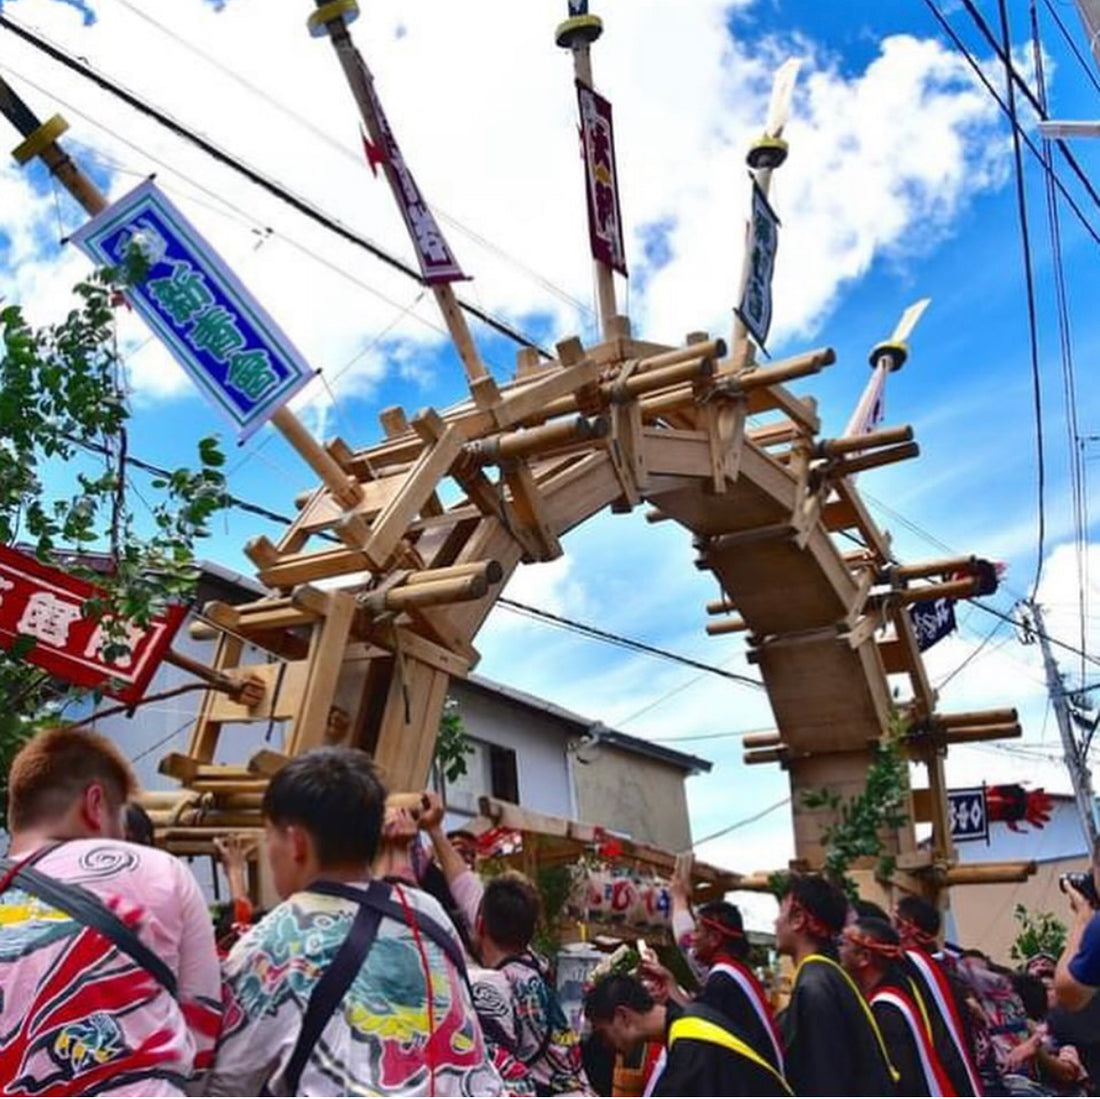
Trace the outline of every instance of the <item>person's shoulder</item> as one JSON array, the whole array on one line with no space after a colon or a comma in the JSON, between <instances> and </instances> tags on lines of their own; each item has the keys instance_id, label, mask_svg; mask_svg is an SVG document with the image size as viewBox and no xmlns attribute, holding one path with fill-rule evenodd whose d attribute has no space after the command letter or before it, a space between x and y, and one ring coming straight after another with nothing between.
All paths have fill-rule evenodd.
<instances>
[{"instance_id":1,"label":"person's shoulder","mask_svg":"<svg viewBox=\"0 0 1100 1099\"><path fill-rule=\"evenodd\" d=\"M162 882L167 879L193 881L193 877L181 861L174 856L158 848L135 844L127 841L102 838L69 840L44 857L40 865L43 870L65 880L97 891L99 887L116 888L131 880L137 884L152 878Z\"/></svg>"}]
</instances>

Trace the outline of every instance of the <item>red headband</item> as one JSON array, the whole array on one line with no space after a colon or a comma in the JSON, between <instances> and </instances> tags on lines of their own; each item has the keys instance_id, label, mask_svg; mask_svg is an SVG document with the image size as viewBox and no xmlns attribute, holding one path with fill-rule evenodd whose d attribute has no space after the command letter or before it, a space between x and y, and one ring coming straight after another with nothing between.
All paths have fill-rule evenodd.
<instances>
[{"instance_id":1,"label":"red headband","mask_svg":"<svg viewBox=\"0 0 1100 1099\"><path fill-rule=\"evenodd\" d=\"M871 953L889 959L898 959L902 953L902 948L898 945L878 940L860 932L854 926L847 926L843 933L844 937L854 945L864 949Z\"/></svg>"},{"instance_id":2,"label":"red headband","mask_svg":"<svg viewBox=\"0 0 1100 1099\"><path fill-rule=\"evenodd\" d=\"M807 929L812 936L820 941L834 939L839 932L835 929L831 928L792 897L791 909L800 912L804 918Z\"/></svg>"},{"instance_id":3,"label":"red headband","mask_svg":"<svg viewBox=\"0 0 1100 1099\"><path fill-rule=\"evenodd\" d=\"M700 915L697 919L699 924L726 938L740 939L744 938L744 932L728 926L716 918L704 915Z\"/></svg>"},{"instance_id":4,"label":"red headband","mask_svg":"<svg viewBox=\"0 0 1100 1099\"><path fill-rule=\"evenodd\" d=\"M895 920L896 927L899 933L917 942L923 946L932 946L936 944L936 935L928 933L904 916L896 915Z\"/></svg>"}]
</instances>

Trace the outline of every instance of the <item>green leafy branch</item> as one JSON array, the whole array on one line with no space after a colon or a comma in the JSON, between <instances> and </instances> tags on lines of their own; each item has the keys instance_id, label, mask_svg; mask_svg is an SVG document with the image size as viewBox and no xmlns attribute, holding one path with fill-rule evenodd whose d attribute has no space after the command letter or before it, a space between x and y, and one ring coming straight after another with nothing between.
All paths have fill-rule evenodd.
<instances>
[{"instance_id":1,"label":"green leafy branch","mask_svg":"<svg viewBox=\"0 0 1100 1099\"><path fill-rule=\"evenodd\" d=\"M896 867L896 859L887 850L886 835L902 826L908 819L906 804L909 786L908 766L901 749L899 724L895 718L888 733L875 744L863 792L845 800L836 791L826 788L802 793L802 806L810 810L827 810L834 814L834 822L824 829L821 839L826 851L823 872L852 895L855 887L847 872L857 861L869 858L877 859L876 874L881 880L890 880Z\"/></svg>"}]
</instances>

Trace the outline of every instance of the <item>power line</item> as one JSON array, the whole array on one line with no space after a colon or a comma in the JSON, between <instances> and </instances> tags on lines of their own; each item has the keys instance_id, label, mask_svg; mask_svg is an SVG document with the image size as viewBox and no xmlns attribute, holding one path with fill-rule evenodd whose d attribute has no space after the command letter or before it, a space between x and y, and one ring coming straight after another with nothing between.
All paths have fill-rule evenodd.
<instances>
[{"instance_id":1,"label":"power line","mask_svg":"<svg viewBox=\"0 0 1100 1099\"><path fill-rule=\"evenodd\" d=\"M661 658L719 676L763 691L766 687L761 681L654 646L552 613L533 606L501 596L496 603L517 613L566 628L583 636L608 642L629 650Z\"/></svg>"},{"instance_id":2,"label":"power line","mask_svg":"<svg viewBox=\"0 0 1100 1099\"><path fill-rule=\"evenodd\" d=\"M235 70L156 19L130 0L115 0L134 15L155 28L165 36L259 98L269 107L290 119L349 161L358 165L362 165L362 155L323 130L308 118L243 76ZM594 316L592 308L503 248L433 203L432 208L438 217L479 245L523 272L541 287L581 313Z\"/></svg>"},{"instance_id":3,"label":"power line","mask_svg":"<svg viewBox=\"0 0 1100 1099\"><path fill-rule=\"evenodd\" d=\"M1095 89L1100 93L1100 80L1094 70L1094 66L1084 57L1076 43L1075 38L1064 24L1051 0L1043 0L1046 8L1061 32L1064 39L1068 45Z\"/></svg>"},{"instance_id":4,"label":"power line","mask_svg":"<svg viewBox=\"0 0 1100 1099\"><path fill-rule=\"evenodd\" d=\"M776 802L759 812L725 827L694 842L692 846L696 848L702 845L762 819L778 809L790 803L792 799L788 796Z\"/></svg>"},{"instance_id":5,"label":"power line","mask_svg":"<svg viewBox=\"0 0 1100 1099\"><path fill-rule=\"evenodd\" d=\"M419 271L326 213L316 206L207 139L51 42L0 14L0 25L65 67L88 80L191 144L316 223L422 285L427 285ZM532 348L548 359L554 358L553 354L511 325L463 299L457 299L460 308L519 345Z\"/></svg>"},{"instance_id":6,"label":"power line","mask_svg":"<svg viewBox=\"0 0 1100 1099\"><path fill-rule=\"evenodd\" d=\"M1096 666L1100 667L1100 659L1090 655L1085 651L1058 639L1049 634L1039 630L1032 625L1029 629L1037 636L1046 638L1050 643L1071 653ZM995 616L1016 627L1018 623L1009 615L977 599L972 598L967 601L987 613Z\"/></svg>"},{"instance_id":7,"label":"power line","mask_svg":"<svg viewBox=\"0 0 1100 1099\"><path fill-rule=\"evenodd\" d=\"M1027 132L1020 127L1018 120L1014 120L1007 104L991 83L977 60L951 25L933 0L922 0L971 67L977 77L1004 113L1013 123L1013 127L1037 159L1042 160L1038 148ZM1060 176L1054 171L1053 176L1057 187L1071 209L1096 244L1100 245L1100 233L1095 229L1065 185Z\"/></svg>"},{"instance_id":8,"label":"power line","mask_svg":"<svg viewBox=\"0 0 1100 1099\"><path fill-rule=\"evenodd\" d=\"M1042 409L1042 396L1039 360L1037 312L1023 161L1015 94L1016 74L1011 58L1011 42L1006 0L998 0L1004 50L1002 58L1004 64L1009 115L1012 129L1016 197L1025 281L1032 380L1032 394L1035 424L1037 473L1037 560L1032 590L1033 596L1037 591L1043 567L1045 532L1045 463ZM984 22L974 9L971 0L963 0L968 10L984 27Z\"/></svg>"},{"instance_id":9,"label":"power line","mask_svg":"<svg viewBox=\"0 0 1100 1099\"><path fill-rule=\"evenodd\" d=\"M1088 556L1087 551L1088 513L1086 474L1078 416L1076 374L1062 243L1058 197L1047 175L1045 179L1048 222L1052 260L1066 422L1074 527L1074 544L1077 572L1079 631L1080 648L1085 650L1086 638ZM1047 108L1047 92L1036 0L1029 0L1033 55L1038 96L1044 112ZM1044 137L1042 146L1049 163L1051 143ZM1082 661L1080 677L1084 678L1084 666Z\"/></svg>"},{"instance_id":10,"label":"power line","mask_svg":"<svg viewBox=\"0 0 1100 1099\"><path fill-rule=\"evenodd\" d=\"M986 40L1005 66L1007 92L1016 130L1021 133L1013 102L1014 96L1013 88L1019 88L1041 119L1047 120L1046 108L1017 70L1011 58L1011 42L1007 30L1007 13L1003 3L999 0L1001 8L1002 41L999 46L989 25L971 0L963 0L964 6ZM1055 143L1068 164L1095 203L1100 206L1100 196L1064 140L1058 138Z\"/></svg>"}]
</instances>

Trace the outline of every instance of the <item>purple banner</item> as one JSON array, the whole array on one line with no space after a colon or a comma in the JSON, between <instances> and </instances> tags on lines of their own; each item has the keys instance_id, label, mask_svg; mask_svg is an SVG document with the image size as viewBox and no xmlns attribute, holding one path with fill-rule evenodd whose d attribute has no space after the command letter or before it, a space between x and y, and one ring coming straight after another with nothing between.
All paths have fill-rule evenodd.
<instances>
[{"instance_id":1,"label":"purple banner","mask_svg":"<svg viewBox=\"0 0 1100 1099\"><path fill-rule=\"evenodd\" d=\"M448 283L466 279L451 251L434 216L424 200L410 171L403 158L374 87L373 79L365 73L365 82L379 129L380 142L377 146L365 141L368 162L374 172L378 163L383 164L414 245L423 277L428 284Z\"/></svg>"},{"instance_id":2,"label":"purple banner","mask_svg":"<svg viewBox=\"0 0 1100 1099\"><path fill-rule=\"evenodd\" d=\"M611 103L578 79L577 87L586 178L587 202L591 249L594 258L627 277L627 272L615 159Z\"/></svg>"}]
</instances>

